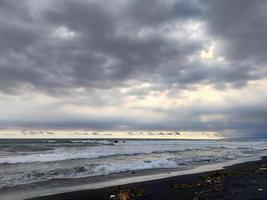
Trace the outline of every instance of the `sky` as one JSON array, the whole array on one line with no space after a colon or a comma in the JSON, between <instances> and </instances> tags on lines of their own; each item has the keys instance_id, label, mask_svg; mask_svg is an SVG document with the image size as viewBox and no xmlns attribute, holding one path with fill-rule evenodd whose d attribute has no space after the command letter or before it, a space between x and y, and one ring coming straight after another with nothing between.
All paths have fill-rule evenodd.
<instances>
[{"instance_id":1,"label":"sky","mask_svg":"<svg viewBox=\"0 0 267 200\"><path fill-rule=\"evenodd\" d=\"M0 0L0 128L24 127L29 128L50 128L110 130L165 130L210 131L221 133L230 136L238 136L267 137L267 1L263 0L147 0L24 0L19 3L15 0Z\"/></svg>"}]
</instances>

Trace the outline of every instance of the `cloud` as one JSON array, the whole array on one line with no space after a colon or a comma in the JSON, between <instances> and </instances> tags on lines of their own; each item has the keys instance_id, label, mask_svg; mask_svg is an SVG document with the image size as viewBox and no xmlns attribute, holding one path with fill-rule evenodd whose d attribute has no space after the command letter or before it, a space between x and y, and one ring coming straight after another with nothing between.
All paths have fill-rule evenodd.
<instances>
[{"instance_id":1,"label":"cloud","mask_svg":"<svg viewBox=\"0 0 267 200\"><path fill-rule=\"evenodd\" d=\"M266 115L261 102L251 102L240 97L236 100L240 105L244 101L250 102L244 107L231 105L225 110L219 109L224 101L223 93L234 90L241 95L242 90L249 91L253 99L258 93L250 89L252 82L255 88L267 86L264 81L267 75L266 58L266 14L267 6L264 1L257 0L252 3L247 0L229 0L207 1L201 0L133 1L64 0L39 2L27 0L18 5L14 0L0 0L0 89L3 107L11 109L17 105L19 109L6 117L2 117L2 122L11 121L15 124L26 119L30 125L38 122L34 119L44 111L48 114L37 117L40 124L59 126L81 126L110 128L124 126L137 129L215 129L222 130L246 127L261 127L265 132ZM199 113L198 102L190 102L191 97L184 94L191 93L201 97L201 88L209 87L211 91L217 91L221 101L217 104L206 105L200 109L209 111L211 106L214 113ZM26 98L31 100L19 104L16 99ZM71 107L76 115L72 116L65 109ZM95 108L94 112L80 113L76 110L91 110ZM114 117L109 115L108 110L118 114ZM228 98L232 100L236 96L231 93ZM29 114L24 110L23 106L28 108ZM49 102L40 100L40 96ZM266 101L266 95L260 99ZM99 119L93 119L96 114ZM134 120L139 117L138 123ZM203 100L209 98L199 97ZM49 120L44 116L49 116Z\"/></svg>"},{"instance_id":2,"label":"cloud","mask_svg":"<svg viewBox=\"0 0 267 200\"><path fill-rule=\"evenodd\" d=\"M202 1L206 7L206 12L205 16L208 22L208 28L210 33L215 37L223 41L221 45L224 52L228 58L238 61L252 61L256 64L263 63L266 61L265 51L266 53L266 33L267 23L265 19L267 6L266 2L259 0L253 2L246 0L245 1L241 0L234 1L228 0L220 0L215 2L213 1Z\"/></svg>"}]
</instances>

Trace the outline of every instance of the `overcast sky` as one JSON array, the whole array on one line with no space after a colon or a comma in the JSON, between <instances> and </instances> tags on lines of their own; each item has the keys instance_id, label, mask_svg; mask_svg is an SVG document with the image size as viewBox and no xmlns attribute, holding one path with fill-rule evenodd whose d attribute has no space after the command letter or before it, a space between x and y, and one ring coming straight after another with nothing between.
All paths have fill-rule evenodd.
<instances>
[{"instance_id":1,"label":"overcast sky","mask_svg":"<svg viewBox=\"0 0 267 200\"><path fill-rule=\"evenodd\" d=\"M231 135L267 136L267 1L262 0L96 0L24 0L19 2L15 0L0 0L0 127L16 127L79 128L133 130L177 130L216 131Z\"/></svg>"}]
</instances>

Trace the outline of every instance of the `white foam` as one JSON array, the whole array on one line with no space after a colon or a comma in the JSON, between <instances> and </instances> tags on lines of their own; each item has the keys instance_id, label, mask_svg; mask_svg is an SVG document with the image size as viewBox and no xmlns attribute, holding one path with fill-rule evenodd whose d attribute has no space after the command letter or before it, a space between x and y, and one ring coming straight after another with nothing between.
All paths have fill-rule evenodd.
<instances>
[{"instance_id":1,"label":"white foam","mask_svg":"<svg viewBox=\"0 0 267 200\"><path fill-rule=\"evenodd\" d=\"M160 160L148 161L138 161L129 163L119 164L120 163L116 164L103 165L99 166L94 169L95 174L102 175L109 175L109 174L122 172L138 170L151 169L162 168L160 169L167 168L176 168L178 165L175 161L166 159L158 159Z\"/></svg>"},{"instance_id":2,"label":"white foam","mask_svg":"<svg viewBox=\"0 0 267 200\"><path fill-rule=\"evenodd\" d=\"M87 184L81 184L70 186L55 187L51 188L40 187L36 189L29 192L22 191L18 191L11 193L4 193L0 196L5 200L22 200L37 197L62 193L69 192L85 190L92 189L97 189L126 184L135 183L160 179L177 176L205 172L213 170L218 170L228 166L240 163L259 160L261 156L266 156L266 152L263 154L243 159L239 159L223 163L219 163L200 166L196 168L168 173L162 173L150 175L145 175L130 177L122 177L124 178L106 180L103 182L98 182Z\"/></svg>"}]
</instances>

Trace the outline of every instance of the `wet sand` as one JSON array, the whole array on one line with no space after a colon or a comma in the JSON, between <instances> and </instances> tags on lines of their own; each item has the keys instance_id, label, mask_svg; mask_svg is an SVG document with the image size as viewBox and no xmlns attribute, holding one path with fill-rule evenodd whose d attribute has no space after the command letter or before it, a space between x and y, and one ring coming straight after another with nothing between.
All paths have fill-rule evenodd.
<instances>
[{"instance_id":1,"label":"wet sand","mask_svg":"<svg viewBox=\"0 0 267 200\"><path fill-rule=\"evenodd\" d=\"M30 200L110 200L108 199L117 200L194 200L203 200L201 199L220 200L262 200L267 199L267 157L263 157L260 161L256 161L239 164L228 167L222 170L219 170L202 173L180 176L156 180L130 184L93 190L88 190L72 192L54 195L35 198Z\"/></svg>"}]
</instances>

